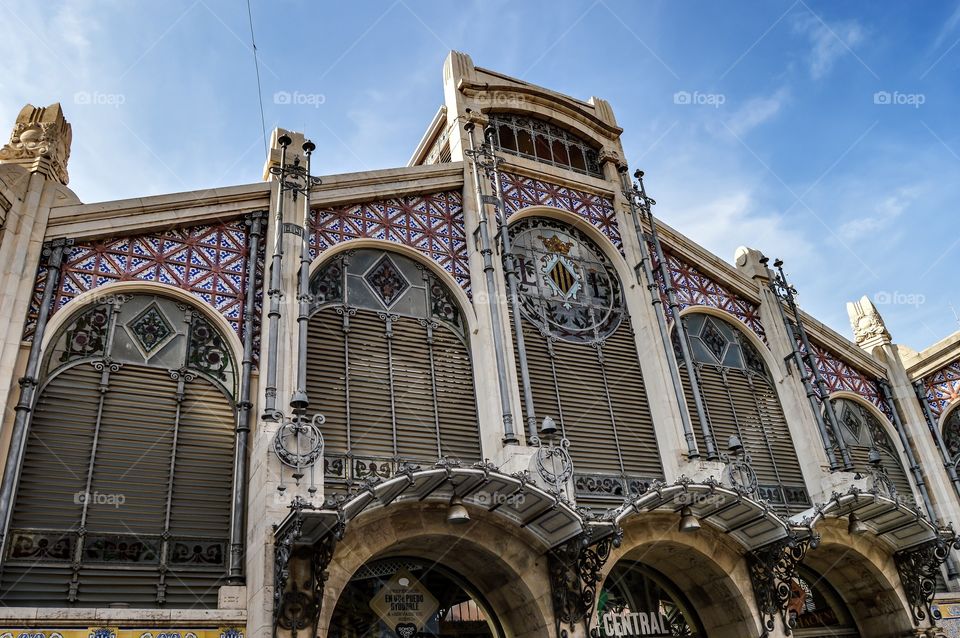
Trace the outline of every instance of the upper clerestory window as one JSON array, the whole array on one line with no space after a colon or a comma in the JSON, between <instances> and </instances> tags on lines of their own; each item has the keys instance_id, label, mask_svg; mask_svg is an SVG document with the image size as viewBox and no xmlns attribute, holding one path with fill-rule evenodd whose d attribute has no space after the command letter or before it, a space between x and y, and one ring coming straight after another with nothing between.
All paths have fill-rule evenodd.
<instances>
[{"instance_id":1,"label":"upper clerestory window","mask_svg":"<svg viewBox=\"0 0 960 638\"><path fill-rule=\"evenodd\" d=\"M602 177L597 151L587 142L575 134L545 121L521 115L501 114L490 114L490 123L496 134L496 142L501 150L512 154L597 177Z\"/></svg>"}]
</instances>

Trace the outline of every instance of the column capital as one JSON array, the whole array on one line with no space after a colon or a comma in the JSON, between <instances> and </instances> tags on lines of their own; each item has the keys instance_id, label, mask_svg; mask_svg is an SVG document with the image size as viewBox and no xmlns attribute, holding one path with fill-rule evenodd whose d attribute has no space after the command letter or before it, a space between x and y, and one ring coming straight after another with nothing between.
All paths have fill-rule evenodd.
<instances>
[{"instance_id":1,"label":"column capital","mask_svg":"<svg viewBox=\"0 0 960 638\"><path fill-rule=\"evenodd\" d=\"M12 131L9 142L0 149L0 163L20 164L32 172L40 173L64 185L69 181L67 169L72 139L72 127L64 118L60 103L55 103L46 107L38 107L28 104L23 107L18 115Z\"/></svg>"}]
</instances>

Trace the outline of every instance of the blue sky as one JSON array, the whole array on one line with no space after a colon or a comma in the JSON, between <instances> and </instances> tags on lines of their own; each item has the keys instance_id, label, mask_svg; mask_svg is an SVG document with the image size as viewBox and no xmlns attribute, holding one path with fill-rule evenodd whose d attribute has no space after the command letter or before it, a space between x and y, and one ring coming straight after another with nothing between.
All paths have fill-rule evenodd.
<instances>
[{"instance_id":1,"label":"blue sky","mask_svg":"<svg viewBox=\"0 0 960 638\"><path fill-rule=\"evenodd\" d=\"M622 2L396 1L352 3L251 0L261 71L266 126L304 130L318 144L318 173L338 173L404 165L442 99L442 62L450 48L468 52L477 64L584 99L596 94L610 101L624 130L623 141L630 165L645 169L658 216L729 262L737 246L745 244L784 258L803 307L842 334L851 334L843 302L867 295L876 301L896 341L919 350L956 330L960 299L953 272L960 258L960 123L956 117L960 94L960 6L955 0L915 2L768 0L752 2ZM264 151L246 4L243 0L25 2L0 0L0 129L11 125L22 104L61 102L74 130L70 185L82 200L90 202L258 181L262 171ZM274 95L300 93L299 104L279 104Z\"/></svg>"}]
</instances>

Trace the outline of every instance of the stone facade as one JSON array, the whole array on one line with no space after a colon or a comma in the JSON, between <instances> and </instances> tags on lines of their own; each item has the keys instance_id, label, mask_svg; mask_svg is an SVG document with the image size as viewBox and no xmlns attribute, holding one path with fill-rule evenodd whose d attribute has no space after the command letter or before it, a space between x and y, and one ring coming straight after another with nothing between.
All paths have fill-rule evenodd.
<instances>
[{"instance_id":1,"label":"stone facade","mask_svg":"<svg viewBox=\"0 0 960 638\"><path fill-rule=\"evenodd\" d=\"M3 569L25 572L11 587L33 588L29 553L41 575L61 568L76 575L64 604L2 607L0 627L50 638L138 636L346 636L346 598L364 593L362 578L388 580L408 567L423 581L462 583L469 600L454 599L430 627L389 626L396 635L434 635L442 623L478 612L487 621L457 620L483 636L669 635L659 616L702 637L785 636L797 618L801 635L908 636L955 635L960 584L951 521L960 521L960 491L952 416L960 403L960 332L919 353L897 346L870 300L849 303L853 342L794 306L788 280L757 249L739 248L731 265L655 218L643 184L631 182L611 105L597 97L582 101L477 67L467 55L453 51L443 65L444 103L407 167L322 177L318 186L297 171L311 150L302 133L275 130L262 182L230 188L83 205L66 186L71 130L59 106L24 107L0 156L0 291L0 400L6 407L1 428ZM224 576L216 604L200 610L174 601L126 602L122 572L105 581L120 604L83 604L90 548L80 547L59 566L35 529L13 542L10 525L20 482L39 472L25 450L33 414L48 404L45 375L58 340L87 308L139 295L164 296L203 315L236 368L236 451L231 536L221 547ZM809 507L763 499L756 486L757 441L765 441L771 459L794 454ZM848 447L839 402L854 404L877 423L862 450L891 450L889 467ZM453 459L440 440L451 427L476 427L478 458ZM465 375L454 388L437 387L456 350L441 326L466 346ZM629 577L661 598L653 612L610 603L630 594ZM542 245L512 247L509 226L538 218ZM444 405L473 387L477 423L461 423ZM766 382L764 404L726 381L731 371ZM531 125L495 130L497 147L486 145L485 126L500 112ZM354 441L359 424L394 434L363 453ZM657 461L642 482L631 464L641 438ZM329 268L336 258L361 261L379 250L388 256L357 272ZM328 455L307 456L300 445L319 430ZM710 430L725 427L718 400L739 434L723 441ZM597 479L589 497L578 491L582 468ZM171 463L168 501L176 498L176 460ZM169 555L143 559L166 573ZM890 489L896 471L912 493ZM396 451L404 436L416 442L406 454ZM87 488L99 479L93 454ZM816 602L825 616L805 615ZM685 332L702 315L696 336ZM310 420L321 404L326 419Z\"/></svg>"}]
</instances>

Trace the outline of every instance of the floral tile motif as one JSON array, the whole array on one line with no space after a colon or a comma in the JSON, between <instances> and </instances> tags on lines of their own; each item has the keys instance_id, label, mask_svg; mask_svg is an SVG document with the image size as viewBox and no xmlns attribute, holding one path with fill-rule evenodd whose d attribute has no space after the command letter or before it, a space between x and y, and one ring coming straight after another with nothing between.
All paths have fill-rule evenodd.
<instances>
[{"instance_id":1,"label":"floral tile motif","mask_svg":"<svg viewBox=\"0 0 960 638\"><path fill-rule=\"evenodd\" d=\"M242 334L249 252L249 228L243 219L232 221L76 243L67 249L51 313L56 313L76 296L109 283L120 281L144 281L168 284L187 291L219 311L242 339ZM41 263L36 277L33 299L26 323L24 340L32 340L46 278L46 265ZM257 276L262 277L263 251L258 257ZM262 300L258 293L256 317L260 316L259 308ZM255 341L258 336L259 326L255 327Z\"/></svg>"},{"instance_id":2,"label":"floral tile motif","mask_svg":"<svg viewBox=\"0 0 960 638\"><path fill-rule=\"evenodd\" d=\"M340 207L314 210L311 218L310 253L313 259L321 252L340 243L361 238L376 238L407 245L417 250L434 261L450 274L465 291L470 295L470 280L467 251L467 241L463 217L462 198L459 191L442 192L345 205Z\"/></svg>"},{"instance_id":3,"label":"floral tile motif","mask_svg":"<svg viewBox=\"0 0 960 638\"><path fill-rule=\"evenodd\" d=\"M766 343L765 331L760 319L759 306L751 301L744 299L691 264L665 249L664 254L673 282L680 307L685 308L689 306L700 305L716 308L727 312L750 328ZM667 303L666 285L659 269L659 264L654 263L654 275L660 288L663 304ZM655 254L651 246L650 254Z\"/></svg>"},{"instance_id":4,"label":"floral tile motif","mask_svg":"<svg viewBox=\"0 0 960 638\"><path fill-rule=\"evenodd\" d=\"M583 218L602 233L623 253L623 245L612 199L606 197L502 171L501 176L502 193L507 215L511 214L532 206L548 206L571 212Z\"/></svg>"},{"instance_id":5,"label":"floral tile motif","mask_svg":"<svg viewBox=\"0 0 960 638\"><path fill-rule=\"evenodd\" d=\"M168 338L174 333L173 328L163 316L155 304L151 304L132 321L129 325L130 330L144 351L148 355L165 343Z\"/></svg>"},{"instance_id":6,"label":"floral tile motif","mask_svg":"<svg viewBox=\"0 0 960 638\"><path fill-rule=\"evenodd\" d=\"M376 265L365 275L364 279L388 310L411 285L388 256L384 255Z\"/></svg>"},{"instance_id":7,"label":"floral tile motif","mask_svg":"<svg viewBox=\"0 0 960 638\"><path fill-rule=\"evenodd\" d=\"M960 359L925 377L923 381L931 411L935 418L939 418L949 405L960 398Z\"/></svg>"}]
</instances>

